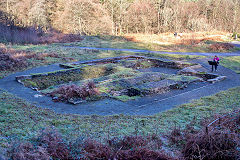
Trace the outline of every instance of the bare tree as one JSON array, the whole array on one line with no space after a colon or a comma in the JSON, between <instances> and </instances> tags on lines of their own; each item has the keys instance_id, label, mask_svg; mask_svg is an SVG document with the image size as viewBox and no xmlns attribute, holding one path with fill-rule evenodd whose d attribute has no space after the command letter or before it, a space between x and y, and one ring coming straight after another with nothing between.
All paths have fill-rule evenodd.
<instances>
[{"instance_id":1,"label":"bare tree","mask_svg":"<svg viewBox=\"0 0 240 160\"><path fill-rule=\"evenodd\" d=\"M156 26L153 25L156 24L157 18L157 10L155 10L154 5L151 1L147 1L139 0L140 1L135 1L135 3L132 3L130 7L128 9L126 16L125 27L123 27L127 29L127 32L136 33L152 33L154 30Z\"/></svg>"},{"instance_id":2,"label":"bare tree","mask_svg":"<svg viewBox=\"0 0 240 160\"><path fill-rule=\"evenodd\" d=\"M47 5L45 0L36 0L38 1L33 2L28 13L28 20L29 20L28 22L31 27L31 25L33 26L37 26L37 28L44 28L46 30L49 25L48 20L46 8L47 8L46 4Z\"/></svg>"},{"instance_id":3,"label":"bare tree","mask_svg":"<svg viewBox=\"0 0 240 160\"><path fill-rule=\"evenodd\" d=\"M67 32L77 33L96 34L102 33L103 34L109 34L111 31L111 19L100 3L94 1L84 0L70 0L72 1L68 1L62 11L59 11L61 15L60 17L59 15L56 25L61 24L61 30Z\"/></svg>"},{"instance_id":4,"label":"bare tree","mask_svg":"<svg viewBox=\"0 0 240 160\"><path fill-rule=\"evenodd\" d=\"M104 34L112 34L119 35L130 32L131 33L154 33L190 30L191 31L205 31L218 30L232 32L240 32L240 0L187 0L189 1L181 0L0 0L0 11L8 15L7 19L12 23L11 25L26 27L33 26L42 28L46 30L49 28L53 28L60 31L70 33Z\"/></svg>"}]
</instances>

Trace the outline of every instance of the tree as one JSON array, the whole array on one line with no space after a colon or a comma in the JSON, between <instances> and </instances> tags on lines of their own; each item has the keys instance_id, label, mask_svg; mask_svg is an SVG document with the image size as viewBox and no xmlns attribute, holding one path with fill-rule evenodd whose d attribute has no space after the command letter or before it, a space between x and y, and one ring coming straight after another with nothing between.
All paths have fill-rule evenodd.
<instances>
[{"instance_id":1,"label":"tree","mask_svg":"<svg viewBox=\"0 0 240 160\"><path fill-rule=\"evenodd\" d=\"M148 33L153 32L156 28L157 27L153 25L156 24L157 18L157 12L154 7L154 3L153 5L150 1L146 1L140 0L138 1L136 1L130 5L126 14L126 20L125 27L127 31L127 32L136 33Z\"/></svg>"},{"instance_id":2,"label":"tree","mask_svg":"<svg viewBox=\"0 0 240 160\"><path fill-rule=\"evenodd\" d=\"M28 23L30 23L27 25L36 26L38 27L36 28L44 28L45 30L49 27L48 16L47 18L46 4L45 0L38 0L34 1L36 2L32 1L32 4L28 13L28 21L29 19Z\"/></svg>"},{"instance_id":3,"label":"tree","mask_svg":"<svg viewBox=\"0 0 240 160\"><path fill-rule=\"evenodd\" d=\"M98 34L100 33L105 34L109 34L111 31L111 19L101 4L95 1L83 0L71 0L66 4L62 11L58 11L62 14L58 17L57 24L61 24L61 30L67 32L77 33L94 34Z\"/></svg>"},{"instance_id":4,"label":"tree","mask_svg":"<svg viewBox=\"0 0 240 160\"><path fill-rule=\"evenodd\" d=\"M218 30L232 32L240 32L240 0L88 0L8 0L0 0L0 11L6 15L5 19L13 25L17 26L26 27L34 26L36 28L42 28L46 30L49 28L53 28L60 31L68 33L104 34L112 34L119 35L130 32L131 33L145 33L180 32L185 30L196 31L205 31Z\"/></svg>"},{"instance_id":5,"label":"tree","mask_svg":"<svg viewBox=\"0 0 240 160\"><path fill-rule=\"evenodd\" d=\"M133 0L103 0L102 3L104 5L108 12L111 17L112 23L112 33L114 33L116 35L122 35L120 34L124 33L124 26L126 18L127 11L129 6L130 6L132 2L133 4Z\"/></svg>"}]
</instances>

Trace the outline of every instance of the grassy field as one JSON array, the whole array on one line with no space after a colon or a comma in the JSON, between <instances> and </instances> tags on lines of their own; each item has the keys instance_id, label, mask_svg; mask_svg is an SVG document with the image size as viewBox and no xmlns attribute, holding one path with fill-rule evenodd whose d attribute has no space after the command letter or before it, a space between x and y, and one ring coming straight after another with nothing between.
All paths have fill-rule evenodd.
<instances>
[{"instance_id":1,"label":"grassy field","mask_svg":"<svg viewBox=\"0 0 240 160\"><path fill-rule=\"evenodd\" d=\"M8 148L10 143L22 141L31 141L32 138L36 137L46 128L56 128L66 141L70 142L75 140L80 137L96 139L100 142L105 142L106 139L110 139L114 137L121 137L129 135L143 135L143 136L155 134L160 135L169 135L174 128L186 129L189 126L193 126L197 130L201 129L205 124L219 115L230 112L240 107L240 86L226 91L221 92L215 95L201 98L190 103L182 105L170 110L150 116L131 116L123 115L101 116L95 115L87 116L83 116L71 114L58 114L50 110L36 107L35 105L13 95L0 89L0 147ZM12 73L34 67L56 63L62 63L111 57L127 55L140 55L150 57L156 57L177 60L186 61L196 59L207 58L203 56L193 56L172 54L140 53L113 51L83 50L63 47L62 44L51 44L47 45L10 45L6 46L7 50L14 50L13 57L23 57L19 59L17 58L17 62L27 61L28 65L22 68L18 66L12 70L0 70L0 79ZM114 40L108 37L89 37L89 41L83 41L74 45L87 45L91 44L95 47L105 47L122 48L149 49L145 43L130 41L121 38ZM239 57L223 57L220 64L231 69L240 74L240 61ZM38 55L45 54L45 56L39 56L28 58L28 54ZM124 100L125 97L120 97ZM65 44L68 45L73 45L73 44Z\"/></svg>"},{"instance_id":2,"label":"grassy field","mask_svg":"<svg viewBox=\"0 0 240 160\"><path fill-rule=\"evenodd\" d=\"M120 137L126 135L140 135L163 134L168 134L176 126L184 129L187 125L191 123L195 129L200 129L202 126L202 122L208 119L212 120L217 115L227 113L239 108L240 106L240 86L229 90L221 92L215 95L201 98L190 103L182 105L170 110L151 116L128 116L124 115L102 116L93 115L89 116L58 114L46 109L39 108L31 104L0 89L0 114L1 112L0 121L0 143L2 147L6 147L9 142L16 140L28 140L38 135L41 130L47 127L51 128L54 127L62 134L65 139L69 140L73 140L79 137L90 137L103 142L105 138Z\"/></svg>"},{"instance_id":3,"label":"grassy field","mask_svg":"<svg viewBox=\"0 0 240 160\"><path fill-rule=\"evenodd\" d=\"M152 35L132 34L128 34L121 37L109 36L91 36L85 37L82 41L73 43L68 43L64 45L72 46L91 47L105 48L136 49L152 50L156 51L179 52L220 52L237 51L237 47L229 50L212 50L211 46L217 43L221 43L230 41L230 36L226 33L218 33L221 35L212 35L209 33L185 33L180 36L176 37L171 33L164 33L166 34Z\"/></svg>"},{"instance_id":4,"label":"grassy field","mask_svg":"<svg viewBox=\"0 0 240 160\"><path fill-rule=\"evenodd\" d=\"M232 70L239 74L240 74L240 56L234 56L230 57L224 57L221 61L221 65L223 65L223 66Z\"/></svg>"}]
</instances>

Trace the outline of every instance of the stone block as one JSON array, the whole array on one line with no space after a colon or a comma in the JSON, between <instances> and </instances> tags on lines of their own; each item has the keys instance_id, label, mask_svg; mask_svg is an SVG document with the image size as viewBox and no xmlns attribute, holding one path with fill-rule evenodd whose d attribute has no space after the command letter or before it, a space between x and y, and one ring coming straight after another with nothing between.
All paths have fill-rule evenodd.
<instances>
[{"instance_id":1,"label":"stone block","mask_svg":"<svg viewBox=\"0 0 240 160\"><path fill-rule=\"evenodd\" d=\"M217 77L213 79L208 79L207 82L214 83L221 81L222 81L227 78L225 77L227 76L220 76L218 77Z\"/></svg>"}]
</instances>

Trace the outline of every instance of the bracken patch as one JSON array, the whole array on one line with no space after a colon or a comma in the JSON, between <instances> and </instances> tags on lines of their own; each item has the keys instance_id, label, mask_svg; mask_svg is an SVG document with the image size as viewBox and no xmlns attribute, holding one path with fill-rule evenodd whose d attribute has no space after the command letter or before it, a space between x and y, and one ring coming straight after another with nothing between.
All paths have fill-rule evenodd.
<instances>
[{"instance_id":1,"label":"bracken patch","mask_svg":"<svg viewBox=\"0 0 240 160\"><path fill-rule=\"evenodd\" d=\"M45 129L38 138L37 141L39 146L45 148L47 152L52 158L57 159L69 159L70 157L70 153L68 147L64 142L60 135L57 131L49 129Z\"/></svg>"},{"instance_id":2,"label":"bracken patch","mask_svg":"<svg viewBox=\"0 0 240 160\"><path fill-rule=\"evenodd\" d=\"M74 84L72 85L65 85L57 89L50 93L51 98L52 97L57 97L55 96L59 95L56 101L67 101L73 98L79 98L86 99L86 97L90 97L94 95L98 95L99 93L94 83L95 82L89 82L80 87Z\"/></svg>"},{"instance_id":3,"label":"bracken patch","mask_svg":"<svg viewBox=\"0 0 240 160\"><path fill-rule=\"evenodd\" d=\"M210 50L215 51L228 51L234 48L234 45L227 43L217 43L210 45L210 48L209 46Z\"/></svg>"},{"instance_id":4,"label":"bracken patch","mask_svg":"<svg viewBox=\"0 0 240 160\"><path fill-rule=\"evenodd\" d=\"M35 160L50 160L50 158L51 158L46 149L46 148L39 146L34 146L33 144L29 143L18 143L17 145L16 143L9 153L10 155L11 153L11 159L16 160L24 160L28 159Z\"/></svg>"},{"instance_id":5,"label":"bracken patch","mask_svg":"<svg viewBox=\"0 0 240 160\"><path fill-rule=\"evenodd\" d=\"M5 45L1 44L0 47L0 70L5 71L16 71L21 69L25 69L30 66L34 63L28 60L32 59L39 60L44 60L46 56L47 57L61 58L55 53L40 53L36 54L28 51L24 51L11 49L8 49Z\"/></svg>"},{"instance_id":6,"label":"bracken patch","mask_svg":"<svg viewBox=\"0 0 240 160\"><path fill-rule=\"evenodd\" d=\"M237 141L237 139L238 139L236 134L231 134L227 131L229 130L221 131L215 130L217 131L212 132L209 134L203 133L205 132L199 132L201 133L195 135L189 136L188 137L186 145L184 146L182 152L186 160L190 159L188 160L197 159L211 160L220 159L236 159L240 155L239 154L236 147L239 145Z\"/></svg>"}]
</instances>

